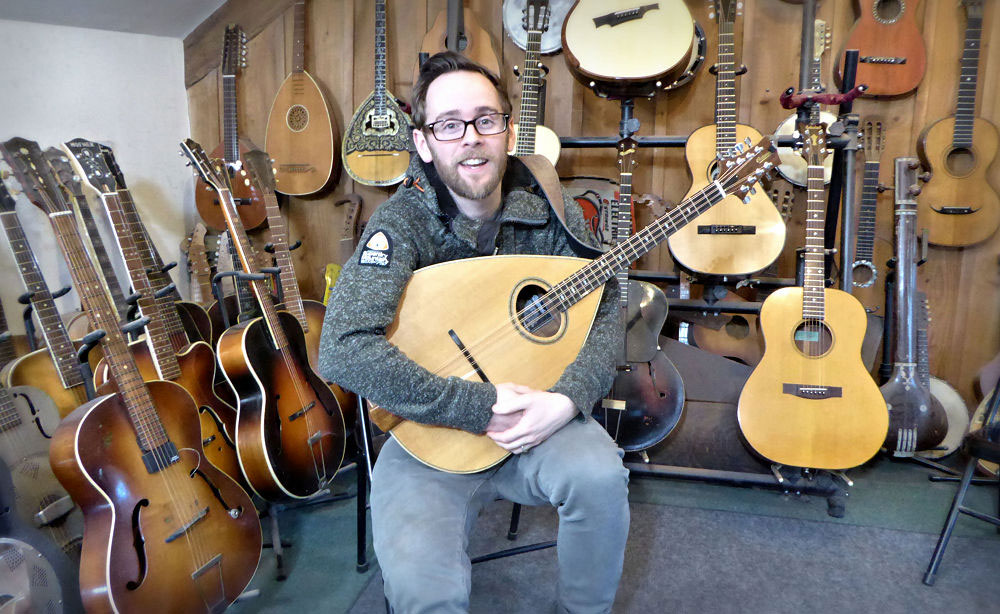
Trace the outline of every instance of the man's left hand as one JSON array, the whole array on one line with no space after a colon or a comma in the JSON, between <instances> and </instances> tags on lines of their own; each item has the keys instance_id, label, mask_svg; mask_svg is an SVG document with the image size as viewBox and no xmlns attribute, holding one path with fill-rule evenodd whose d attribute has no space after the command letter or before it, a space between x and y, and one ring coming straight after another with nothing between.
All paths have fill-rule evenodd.
<instances>
[{"instance_id":1,"label":"man's left hand","mask_svg":"<svg viewBox=\"0 0 1000 614\"><path fill-rule=\"evenodd\" d=\"M501 447L513 453L522 453L542 442L565 425L577 415L578 411L573 402L563 394L537 390L513 384L498 384L498 391L503 387L503 393L498 393L498 401L492 408L494 413L503 415L523 412L519 421L507 430L499 431L487 431L487 435Z\"/></svg>"}]
</instances>

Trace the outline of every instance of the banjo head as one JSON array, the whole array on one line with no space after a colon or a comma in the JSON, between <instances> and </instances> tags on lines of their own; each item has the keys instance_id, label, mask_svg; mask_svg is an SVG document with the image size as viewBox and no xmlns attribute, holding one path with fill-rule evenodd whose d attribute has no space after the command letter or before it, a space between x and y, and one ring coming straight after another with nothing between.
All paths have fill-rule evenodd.
<instances>
[{"instance_id":1,"label":"banjo head","mask_svg":"<svg viewBox=\"0 0 1000 614\"><path fill-rule=\"evenodd\" d=\"M542 34L540 52L542 54L554 54L562 49L561 34L563 22L567 14L574 3L574 0L548 0L550 16L548 29ZM523 24L524 14L527 4L527 0L504 0L502 9L504 30L514 43L522 50L526 50L527 42L527 34Z\"/></svg>"}]
</instances>

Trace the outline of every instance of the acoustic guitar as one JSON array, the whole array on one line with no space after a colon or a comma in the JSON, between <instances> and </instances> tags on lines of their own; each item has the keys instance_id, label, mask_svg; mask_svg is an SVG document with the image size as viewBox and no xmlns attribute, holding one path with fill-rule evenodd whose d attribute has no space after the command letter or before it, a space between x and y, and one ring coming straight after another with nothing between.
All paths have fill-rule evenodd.
<instances>
[{"instance_id":1,"label":"acoustic guitar","mask_svg":"<svg viewBox=\"0 0 1000 614\"><path fill-rule=\"evenodd\" d=\"M658 2L643 4L634 0L577 0L563 23L562 39L568 65L576 78L602 96L630 97L649 96L672 86L689 68L695 31L693 18L683 0L662 0Z\"/></svg>"},{"instance_id":2,"label":"acoustic guitar","mask_svg":"<svg viewBox=\"0 0 1000 614\"><path fill-rule=\"evenodd\" d=\"M214 151L212 155L224 158L231 173L236 173L243 153L253 146L239 136L238 119L237 85L236 80L241 69L246 67L246 36L237 24L229 24L225 29L222 57L220 67L222 83L222 101L223 141ZM210 228L219 231L225 228L225 222L214 191L206 184L196 182L195 199L197 211L202 219ZM240 187L234 195L237 200L239 215L248 229L256 228L264 222L266 215L262 204L254 199L247 189Z\"/></svg>"},{"instance_id":3,"label":"acoustic guitar","mask_svg":"<svg viewBox=\"0 0 1000 614\"><path fill-rule=\"evenodd\" d=\"M933 244L953 247L972 245L984 241L993 235L1000 223L1000 196L990 182L987 171L995 159L1000 141L1000 133L993 123L975 114L982 22L982 0L963 0L967 18L955 115L937 121L924 130L917 143L917 152L923 167L933 172L932 180L924 187L918 210L921 227L929 228L928 240Z\"/></svg>"},{"instance_id":4,"label":"acoustic guitar","mask_svg":"<svg viewBox=\"0 0 1000 614\"><path fill-rule=\"evenodd\" d=\"M885 402L860 357L867 320L863 306L849 293L825 287L823 158L826 154L825 126L808 125L801 128L808 167L805 270L803 287L783 288L766 297L759 318L766 342L764 356L750 375L739 398L737 412L740 429L749 445L764 458L783 465L821 469L846 469L860 465L876 454L884 441L889 418Z\"/></svg>"},{"instance_id":5,"label":"acoustic guitar","mask_svg":"<svg viewBox=\"0 0 1000 614\"><path fill-rule=\"evenodd\" d=\"M413 72L413 84L417 81L422 60L441 51L449 50L463 55L485 67L496 75L500 75L500 65L490 35L480 24L473 9L465 8L463 0L448 0L446 9L439 12L431 27L424 36L418 55L418 59Z\"/></svg>"},{"instance_id":6,"label":"acoustic guitar","mask_svg":"<svg viewBox=\"0 0 1000 614\"><path fill-rule=\"evenodd\" d=\"M391 185L402 181L410 161L409 151L413 149L409 116L403 112L395 98L387 88L386 9L386 0L375 0L375 86L373 91L356 110L343 138L341 152L345 169L353 180L366 185L383 186Z\"/></svg>"},{"instance_id":7,"label":"acoustic guitar","mask_svg":"<svg viewBox=\"0 0 1000 614\"><path fill-rule=\"evenodd\" d=\"M542 67L540 60L541 39L549 26L549 0L528 0L524 13L523 28L527 33L527 46L524 64L520 72L520 77L522 86L518 116L519 122L514 125L516 140L514 148L510 153L517 156L537 153L545 156L553 165L557 163L561 149L559 138L552 130L542 125L545 107Z\"/></svg>"},{"instance_id":8,"label":"acoustic guitar","mask_svg":"<svg viewBox=\"0 0 1000 614\"><path fill-rule=\"evenodd\" d=\"M596 260L567 257L527 255L507 255L450 261L416 270L404 290L394 323L387 330L387 339L418 364L443 377L475 378L496 383L511 381L542 390L550 388L577 355L588 334L600 300L600 290L609 278L655 247L677 229L730 194L748 194L751 185L778 162L767 138L743 151L742 146L721 161L718 179ZM383 431L390 431L403 448L420 461L441 471L469 474L495 465L510 455L488 437L461 430L408 421L391 413L392 406L372 408L371 417ZM376 404L381 404L374 388L367 396ZM461 284L462 292L455 293L455 283Z\"/></svg>"},{"instance_id":9,"label":"acoustic guitar","mask_svg":"<svg viewBox=\"0 0 1000 614\"><path fill-rule=\"evenodd\" d=\"M254 505L244 490L203 457L197 408L186 390L171 382L142 382L111 303L97 280L98 274L83 245L74 214L54 187L56 181L36 144L25 141L19 150L1 149L23 186L32 182L50 222L77 289L95 327L107 331L101 342L116 393L105 394L81 406L61 422L54 435L50 455L53 472L84 512L85 525L80 572L80 589L87 612L128 612L151 611L170 613L220 612L236 599L252 578L261 554L261 528Z\"/></svg>"},{"instance_id":10,"label":"acoustic guitar","mask_svg":"<svg viewBox=\"0 0 1000 614\"><path fill-rule=\"evenodd\" d=\"M847 50L859 50L859 55L855 83L868 86L863 95L874 97L890 97L904 95L916 89L923 77L926 67L926 50L924 41L915 19L919 0L856 0L859 13L859 18L850 32L835 65L834 75L838 86L842 83L844 58Z\"/></svg>"},{"instance_id":11,"label":"acoustic guitar","mask_svg":"<svg viewBox=\"0 0 1000 614\"><path fill-rule=\"evenodd\" d=\"M211 163L198 143L188 139L181 143L182 150L202 178L216 187L239 260L261 312L260 317L233 326L223 333L217 344L219 363L238 401L236 442L241 468L253 492L268 500L309 498L326 486L339 468L345 454L345 431L343 417L336 397L323 380L310 368L301 326L292 314L277 310L266 282L268 275L262 275L251 257L250 242L237 214L229 186L229 177L219 162Z\"/></svg>"},{"instance_id":12,"label":"acoustic guitar","mask_svg":"<svg viewBox=\"0 0 1000 614\"><path fill-rule=\"evenodd\" d=\"M305 0L294 3L293 56L292 71L284 80L272 104L268 118L265 137L265 149L273 158L277 191L291 195L308 195L319 191L329 184L335 182L340 170L337 147L340 136L338 127L331 117L328 104L321 89L313 78L305 69L305 41L306 13Z\"/></svg>"},{"instance_id":13,"label":"acoustic guitar","mask_svg":"<svg viewBox=\"0 0 1000 614\"><path fill-rule=\"evenodd\" d=\"M684 268L700 274L722 276L745 275L760 271L776 260L784 246L786 230L783 219L764 189L758 185L750 195L750 203L747 207L739 198L731 197L668 239L668 245L674 260ZM710 185L717 170L719 156L744 138L759 139L760 133L750 126L737 123L737 109L734 23L742 5L738 0L716 0L716 15L719 31L715 116L715 123L699 128L688 138L685 154L693 181L688 196Z\"/></svg>"}]
</instances>

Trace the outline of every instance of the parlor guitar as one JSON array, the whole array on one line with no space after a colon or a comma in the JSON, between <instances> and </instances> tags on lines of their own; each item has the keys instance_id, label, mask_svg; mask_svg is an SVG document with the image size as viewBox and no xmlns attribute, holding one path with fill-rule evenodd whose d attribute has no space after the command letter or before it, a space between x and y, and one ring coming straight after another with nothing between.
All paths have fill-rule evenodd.
<instances>
[{"instance_id":1,"label":"parlor guitar","mask_svg":"<svg viewBox=\"0 0 1000 614\"><path fill-rule=\"evenodd\" d=\"M286 77L273 101L268 118L265 140L265 150L274 158L275 181L279 192L291 195L305 195L317 192L336 179L340 169L340 160L337 154L337 146L340 136L338 127L331 117L327 101L315 80L305 69L305 46L306 12L305 0L300 0L294 4L293 56L292 72Z\"/></svg>"},{"instance_id":2,"label":"parlor guitar","mask_svg":"<svg viewBox=\"0 0 1000 614\"><path fill-rule=\"evenodd\" d=\"M81 406L61 422L52 440L51 463L56 476L84 512L85 526L80 574L81 593L87 612L220 612L236 599L252 578L261 554L261 527L252 501L243 489L204 458L196 406L187 391L172 382L142 382L111 303L98 280L98 274L83 245L74 214L58 194L51 171L36 144L30 142L17 150L1 149L22 185L34 185L77 289L95 327L107 331L101 343L117 392L103 395Z\"/></svg>"},{"instance_id":3,"label":"parlor guitar","mask_svg":"<svg viewBox=\"0 0 1000 614\"><path fill-rule=\"evenodd\" d=\"M842 83L845 54L847 50L859 50L859 58L855 82L868 86L863 95L874 97L890 97L903 95L915 90L923 77L927 63L925 43L915 20L916 11L919 0L855 0L859 10L859 17L847 39L835 65L834 76L838 84Z\"/></svg>"},{"instance_id":4,"label":"parlor guitar","mask_svg":"<svg viewBox=\"0 0 1000 614\"><path fill-rule=\"evenodd\" d=\"M496 75L500 75L500 63L493 48L491 36L480 24L473 10L464 7L464 0L447 0L447 8L439 12L431 27L424 36L418 55L418 61L414 68L413 83L417 81L422 59L439 52L447 50L462 54L488 69Z\"/></svg>"},{"instance_id":5,"label":"parlor guitar","mask_svg":"<svg viewBox=\"0 0 1000 614\"><path fill-rule=\"evenodd\" d=\"M600 300L600 290L607 280L658 245L675 230L732 193L744 195L779 160L767 138L743 152L742 146L721 160L718 179L595 260L539 255L508 255L450 261L417 270L407 284L394 322L387 328L387 339L414 361L442 377L453 376L495 382L516 382L539 390L549 389L576 357L587 336ZM461 430L412 422L392 414L392 406L372 408L371 417L382 430L389 431L410 454L431 467L454 473L472 473L496 465L509 455L488 437ZM377 393L370 400L380 404Z\"/></svg>"},{"instance_id":6,"label":"parlor guitar","mask_svg":"<svg viewBox=\"0 0 1000 614\"><path fill-rule=\"evenodd\" d=\"M750 196L750 206L744 205L739 198L731 197L670 237L668 245L673 258L683 267L697 273L708 275L746 275L762 270L773 262L780 254L785 242L786 229L783 219L764 189L758 186ZM737 109L734 23L741 3L736 0L716 0L716 15L719 31L715 118L715 123L699 128L688 138L685 153L693 180L688 196L710 184L717 169L719 156L743 139L758 140L761 134L752 127L736 123Z\"/></svg>"},{"instance_id":7,"label":"parlor guitar","mask_svg":"<svg viewBox=\"0 0 1000 614\"><path fill-rule=\"evenodd\" d=\"M343 138L341 152L345 169L352 178L362 184L380 186L391 185L402 181L410 161L409 151L411 147L410 118L404 113L387 87L386 0L375 0L375 89L356 110Z\"/></svg>"},{"instance_id":8,"label":"parlor guitar","mask_svg":"<svg viewBox=\"0 0 1000 614\"><path fill-rule=\"evenodd\" d=\"M996 157L1000 136L995 125L975 113L982 21L982 0L962 0L968 15L955 115L937 121L924 130L917 143L917 152L923 167L933 172L932 180L924 187L918 210L921 226L929 229L929 241L933 244L954 247L973 245L991 237L1000 225L1000 196L987 178L987 171Z\"/></svg>"},{"instance_id":9,"label":"parlor guitar","mask_svg":"<svg viewBox=\"0 0 1000 614\"><path fill-rule=\"evenodd\" d=\"M232 239L251 290L261 311L261 316L235 325L224 332L218 342L218 361L238 400L236 441L240 464L253 492L268 500L311 497L326 486L339 468L345 452L345 428L338 401L329 387L310 367L301 325L291 313L276 310L266 279L253 261L249 239L235 211L228 175L219 163L210 161L198 143L188 139L181 143L182 150L200 176L217 189Z\"/></svg>"},{"instance_id":10,"label":"parlor guitar","mask_svg":"<svg viewBox=\"0 0 1000 614\"><path fill-rule=\"evenodd\" d=\"M558 162L561 147L558 136L550 129L539 123L543 117L544 99L543 77L540 60L541 37L548 27L549 19L549 0L527 0L523 21L523 26L527 33L527 45L524 64L520 74L522 88L519 108L518 121L514 128L516 137L515 148L511 153L518 156L537 153L545 156L554 165Z\"/></svg>"},{"instance_id":11,"label":"parlor guitar","mask_svg":"<svg viewBox=\"0 0 1000 614\"><path fill-rule=\"evenodd\" d=\"M866 314L861 304L849 293L825 287L823 158L826 154L824 125L811 125L801 128L808 167L805 273L803 287L783 288L769 295L762 307L760 320L766 343L764 356L750 375L739 398L737 413L740 428L750 446L764 458L785 465L821 469L845 469L860 465L877 453L885 438L888 418L885 401L861 360L861 346L866 327Z\"/></svg>"},{"instance_id":12,"label":"parlor guitar","mask_svg":"<svg viewBox=\"0 0 1000 614\"><path fill-rule=\"evenodd\" d=\"M222 101L223 141L213 152L213 156L222 157L226 162L231 172L235 172L243 153L252 147L249 143L240 138L238 129L237 76L240 70L246 66L246 37L237 24L231 24L226 27L220 70L222 82ZM195 200L198 213L207 225L214 230L221 230L225 228L225 221L216 194L210 185L200 182L196 182ZM239 215L248 229L255 229L264 222L266 215L263 204L254 199L250 191L238 183L234 195L238 206Z\"/></svg>"}]
</instances>

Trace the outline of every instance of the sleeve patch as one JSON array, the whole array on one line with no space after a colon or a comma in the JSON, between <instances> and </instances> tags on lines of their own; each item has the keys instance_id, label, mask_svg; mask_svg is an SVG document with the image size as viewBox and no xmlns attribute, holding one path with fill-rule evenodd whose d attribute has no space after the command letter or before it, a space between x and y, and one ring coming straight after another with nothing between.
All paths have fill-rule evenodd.
<instances>
[{"instance_id":1,"label":"sleeve patch","mask_svg":"<svg viewBox=\"0 0 1000 614\"><path fill-rule=\"evenodd\" d=\"M383 267L387 267L391 264L392 248L392 241L388 234L380 230L370 236L359 256L358 264L361 265Z\"/></svg>"}]
</instances>

